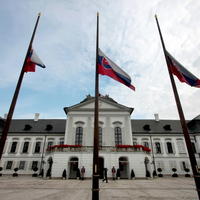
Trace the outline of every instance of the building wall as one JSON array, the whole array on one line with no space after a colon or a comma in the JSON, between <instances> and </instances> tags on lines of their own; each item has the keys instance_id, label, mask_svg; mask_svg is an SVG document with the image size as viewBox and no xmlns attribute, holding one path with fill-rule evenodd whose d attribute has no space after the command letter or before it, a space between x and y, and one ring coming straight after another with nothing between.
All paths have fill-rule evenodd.
<instances>
[{"instance_id":1,"label":"building wall","mask_svg":"<svg viewBox=\"0 0 200 200\"><path fill-rule=\"evenodd\" d=\"M151 151L152 158L154 153L155 163L156 169L158 168L162 168L164 174L169 174L170 176L173 172L172 173L172 168L176 168L178 174L185 174L183 161L184 163L185 161L185 166L190 169L190 174L191 172L191 167L187 150L185 142L183 135L179 134L174 135L174 134L169 135L171 134L165 135L161 134L141 135L133 134L133 142L137 142L137 144L141 144L144 145L144 142L148 142L150 148L154 151ZM195 146L196 150L196 154L195 154L198 166L200 166L199 147L200 136L191 136L191 142L193 142ZM172 143L173 153L169 153L167 147L167 142L171 142ZM156 142L160 142L161 146L161 153L157 153L156 150ZM179 144L180 140L182 145Z\"/></svg>"},{"instance_id":2,"label":"building wall","mask_svg":"<svg viewBox=\"0 0 200 200\"><path fill-rule=\"evenodd\" d=\"M34 136L29 134L25 135L17 135L17 134L13 136L8 136L4 149L3 154L3 156L0 164L3 168L3 173L6 174L12 174L14 169L14 168L18 168L19 166L20 161L25 161L25 167L24 169L19 171L20 174L30 174L33 172L32 169L32 165L33 161L37 161L38 163L37 167L40 168L40 165L42 160L42 156L45 157L45 153L48 146L48 142L53 142L53 145L58 144L60 143L61 139L64 141L64 135L56 136L52 134L49 136L40 135ZM22 153L24 142L28 141L29 143L28 153ZM13 142L17 142L17 144L16 151L13 153L9 152L11 151L11 147ZM35 153L35 150L36 142L41 142L40 150L39 153ZM6 170L6 166L8 161L13 161L13 163L11 169Z\"/></svg>"},{"instance_id":3,"label":"building wall","mask_svg":"<svg viewBox=\"0 0 200 200\"><path fill-rule=\"evenodd\" d=\"M134 157L132 152L118 152L112 153L100 152L99 156L104 159L104 167L108 169L108 177L112 177L112 175L111 170L113 166L117 169L119 168L119 158L122 157L126 157L128 161L128 178L130 178L131 171L133 168L136 178L141 178L145 177L145 172L146 174L144 162L145 157L148 157L150 161L151 159L152 158L148 155L142 152L134 152ZM67 171L67 177L69 177L70 169L70 158L74 158L74 157L78 158L78 168L81 169L83 165L86 168L85 177L91 178L92 176L92 166L93 156L91 152L70 152L66 154L66 152L55 152L57 153L49 154L53 159L52 177L61 177L62 175L63 170L66 169ZM48 166L47 165L46 168L46 172L48 168ZM150 172L152 172L151 166L150 168Z\"/></svg>"}]
</instances>

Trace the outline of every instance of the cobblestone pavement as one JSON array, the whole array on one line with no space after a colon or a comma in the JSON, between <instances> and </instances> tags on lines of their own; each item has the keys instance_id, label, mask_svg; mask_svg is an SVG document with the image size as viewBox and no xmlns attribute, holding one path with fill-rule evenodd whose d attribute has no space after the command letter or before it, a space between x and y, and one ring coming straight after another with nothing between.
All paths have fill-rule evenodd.
<instances>
[{"instance_id":1,"label":"cobblestone pavement","mask_svg":"<svg viewBox=\"0 0 200 200\"><path fill-rule=\"evenodd\" d=\"M100 200L162 200L196 200L198 199L193 178L171 178L165 177L163 178L159 178L147 180L121 180L115 181L111 180L107 183L102 183L102 181L99 182L100 190ZM82 181L80 180L57 180L55 179L47 180L39 178L34 178L26 176L22 177L14 177L4 176L0 178L0 199L3 200L91 200L91 188L92 180L86 180Z\"/></svg>"}]
</instances>

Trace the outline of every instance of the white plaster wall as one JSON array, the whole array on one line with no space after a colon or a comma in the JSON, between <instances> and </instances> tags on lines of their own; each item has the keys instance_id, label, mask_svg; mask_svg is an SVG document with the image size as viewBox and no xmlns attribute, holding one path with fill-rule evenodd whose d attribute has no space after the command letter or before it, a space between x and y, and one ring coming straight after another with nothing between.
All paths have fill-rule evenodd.
<instances>
[{"instance_id":1,"label":"white plaster wall","mask_svg":"<svg viewBox=\"0 0 200 200\"><path fill-rule=\"evenodd\" d=\"M129 162L129 179L130 177L131 169L133 169L137 178L144 178L146 174L145 173L144 157L148 157L151 163L151 159L149 155L145 153L141 152L119 152L107 153L103 152L99 154L99 156L104 158L104 165L108 170L108 177L112 177L111 170L111 169L114 165L116 169L119 168L119 158L122 157L127 157ZM52 177L61 177L62 175L63 170L66 169L67 171L68 176L69 174L69 165L68 163L71 157L77 157L79 161L78 166L80 169L83 165L86 169L85 176L91 178L92 176L92 167L93 157L92 153L82 152L57 152L53 154L52 153L53 160L52 173Z\"/></svg>"}]
</instances>

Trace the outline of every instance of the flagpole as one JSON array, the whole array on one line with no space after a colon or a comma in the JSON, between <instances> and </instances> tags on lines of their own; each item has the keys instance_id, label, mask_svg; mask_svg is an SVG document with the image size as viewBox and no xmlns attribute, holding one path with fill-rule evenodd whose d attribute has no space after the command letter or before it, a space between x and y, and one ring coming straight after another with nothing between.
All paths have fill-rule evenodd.
<instances>
[{"instance_id":1,"label":"flagpole","mask_svg":"<svg viewBox=\"0 0 200 200\"><path fill-rule=\"evenodd\" d=\"M178 111L180 119L183 132L187 148L191 165L195 182L198 195L198 196L200 200L200 176L198 172L198 167L194 153L191 142L190 137L186 123L183 111L178 93L174 79L174 78L170 70L168 60L166 54L166 50L164 42L160 28L158 20L156 14L155 17L159 33L163 49L167 65L170 78L174 94L175 99L177 106Z\"/></svg>"},{"instance_id":2,"label":"flagpole","mask_svg":"<svg viewBox=\"0 0 200 200\"><path fill-rule=\"evenodd\" d=\"M2 135L0 141L0 160L1 160L5 143L7 138L8 133L12 119L12 118L14 111L18 96L20 89L24 74L24 70L26 63L27 58L32 47L32 45L34 38L35 34L38 24L40 18L40 14L39 12L35 25L30 42L28 48L24 61L19 78L17 84L13 97L9 110L7 117L7 119L5 121L4 127L2 133Z\"/></svg>"},{"instance_id":3,"label":"flagpole","mask_svg":"<svg viewBox=\"0 0 200 200\"><path fill-rule=\"evenodd\" d=\"M99 14L97 11L97 26L96 45L96 65L95 84L95 102L94 121L94 138L93 157L93 168L92 187L92 200L99 200L99 132L99 107L98 103L99 93L99 83L98 64L98 58L99 40Z\"/></svg>"}]
</instances>

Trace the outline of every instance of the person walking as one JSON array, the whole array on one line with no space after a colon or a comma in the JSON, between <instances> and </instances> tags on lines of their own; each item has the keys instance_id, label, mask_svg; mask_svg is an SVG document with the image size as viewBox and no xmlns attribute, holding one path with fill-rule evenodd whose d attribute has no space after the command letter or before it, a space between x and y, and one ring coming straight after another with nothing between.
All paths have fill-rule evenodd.
<instances>
[{"instance_id":1,"label":"person walking","mask_svg":"<svg viewBox=\"0 0 200 200\"><path fill-rule=\"evenodd\" d=\"M62 178L66 180L67 176L67 174L66 169L64 169L62 174Z\"/></svg>"},{"instance_id":2,"label":"person walking","mask_svg":"<svg viewBox=\"0 0 200 200\"><path fill-rule=\"evenodd\" d=\"M112 174L112 177L114 181L116 178L116 170L114 166L113 166L111 170Z\"/></svg>"},{"instance_id":3,"label":"person walking","mask_svg":"<svg viewBox=\"0 0 200 200\"><path fill-rule=\"evenodd\" d=\"M116 173L117 179L120 178L120 169L118 167L117 171L117 175Z\"/></svg>"},{"instance_id":4,"label":"person walking","mask_svg":"<svg viewBox=\"0 0 200 200\"><path fill-rule=\"evenodd\" d=\"M104 182L105 180L107 184L108 183L107 174L108 169L106 168L105 167L103 171L104 179L102 181Z\"/></svg>"},{"instance_id":5,"label":"person walking","mask_svg":"<svg viewBox=\"0 0 200 200\"><path fill-rule=\"evenodd\" d=\"M81 179L80 170L78 167L77 170L76 177L80 179L79 180Z\"/></svg>"},{"instance_id":6,"label":"person walking","mask_svg":"<svg viewBox=\"0 0 200 200\"><path fill-rule=\"evenodd\" d=\"M81 180L84 180L85 169L84 166L81 168Z\"/></svg>"}]
</instances>

